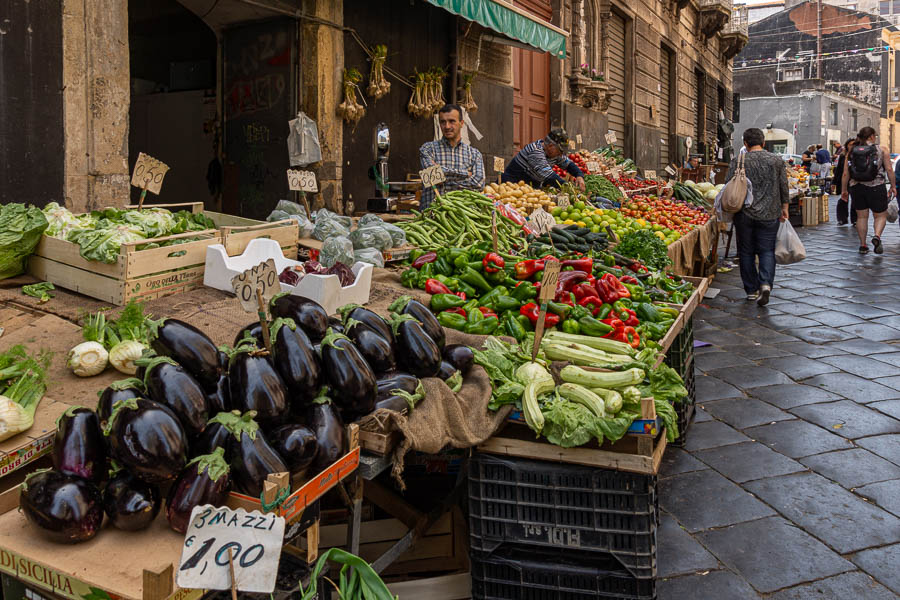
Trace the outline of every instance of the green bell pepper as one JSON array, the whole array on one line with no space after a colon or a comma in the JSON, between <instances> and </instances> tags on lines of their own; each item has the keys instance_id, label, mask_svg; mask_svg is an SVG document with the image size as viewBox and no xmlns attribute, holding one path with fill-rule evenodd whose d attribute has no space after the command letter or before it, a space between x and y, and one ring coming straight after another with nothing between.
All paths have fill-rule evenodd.
<instances>
[{"instance_id":1,"label":"green bell pepper","mask_svg":"<svg viewBox=\"0 0 900 600\"><path fill-rule=\"evenodd\" d=\"M401 283L404 287L413 288L417 287L418 275L418 270L410 267L401 274Z\"/></svg>"},{"instance_id":2,"label":"green bell pepper","mask_svg":"<svg viewBox=\"0 0 900 600\"><path fill-rule=\"evenodd\" d=\"M576 335L581 333L581 328L578 321L574 319L567 319L561 323L561 328L562 332L570 334L576 334Z\"/></svg>"},{"instance_id":3,"label":"green bell pepper","mask_svg":"<svg viewBox=\"0 0 900 600\"><path fill-rule=\"evenodd\" d=\"M538 295L538 291L532 282L522 281L513 288L510 295L520 301L526 303L530 300L535 299Z\"/></svg>"},{"instance_id":4,"label":"green bell pepper","mask_svg":"<svg viewBox=\"0 0 900 600\"><path fill-rule=\"evenodd\" d=\"M657 323L663 319L662 314L651 304L642 302L635 305L634 309L637 316L642 323L646 322Z\"/></svg>"},{"instance_id":5,"label":"green bell pepper","mask_svg":"<svg viewBox=\"0 0 900 600\"><path fill-rule=\"evenodd\" d=\"M479 308L477 306L471 310L467 311L467 321L468 325L472 325L484 320L485 317Z\"/></svg>"},{"instance_id":6,"label":"green bell pepper","mask_svg":"<svg viewBox=\"0 0 900 600\"><path fill-rule=\"evenodd\" d=\"M427 253L426 251L421 249L416 248L411 250L408 261L413 262L418 258L423 255Z\"/></svg>"},{"instance_id":7,"label":"green bell pepper","mask_svg":"<svg viewBox=\"0 0 900 600\"><path fill-rule=\"evenodd\" d=\"M647 297L642 286L640 285L623 283L624 287L629 291L630 295L630 299L634 302L642 302L646 301Z\"/></svg>"},{"instance_id":8,"label":"green bell pepper","mask_svg":"<svg viewBox=\"0 0 900 600\"><path fill-rule=\"evenodd\" d=\"M548 304L548 311L553 314L559 316L562 321L568 318L569 314L573 307L567 304L557 302L549 301Z\"/></svg>"},{"instance_id":9,"label":"green bell pepper","mask_svg":"<svg viewBox=\"0 0 900 600\"><path fill-rule=\"evenodd\" d=\"M642 328L650 339L658 340L663 338L667 334L672 322L673 321L665 321L661 322L646 322L642 323Z\"/></svg>"},{"instance_id":10,"label":"green bell pepper","mask_svg":"<svg viewBox=\"0 0 900 600\"><path fill-rule=\"evenodd\" d=\"M478 291L470 285L462 281L456 279L457 283L457 288L455 291L464 293L467 299L478 295Z\"/></svg>"},{"instance_id":11,"label":"green bell pepper","mask_svg":"<svg viewBox=\"0 0 900 600\"><path fill-rule=\"evenodd\" d=\"M434 276L434 278L444 284L449 289L454 292L458 291L459 283L456 278L450 277L443 275L439 274Z\"/></svg>"},{"instance_id":12,"label":"green bell pepper","mask_svg":"<svg viewBox=\"0 0 900 600\"><path fill-rule=\"evenodd\" d=\"M492 315L491 317L485 318L475 323L468 323L464 332L477 335L489 335L495 331L499 325L499 319Z\"/></svg>"},{"instance_id":13,"label":"green bell pepper","mask_svg":"<svg viewBox=\"0 0 900 600\"><path fill-rule=\"evenodd\" d=\"M468 256L464 253L455 258L453 261L454 269L458 272L464 271L468 264Z\"/></svg>"},{"instance_id":14,"label":"green bell pepper","mask_svg":"<svg viewBox=\"0 0 900 600\"><path fill-rule=\"evenodd\" d=\"M468 266L457 279L472 286L481 292L486 294L492 290L492 286L486 281L481 273Z\"/></svg>"},{"instance_id":15,"label":"green bell pepper","mask_svg":"<svg viewBox=\"0 0 900 600\"><path fill-rule=\"evenodd\" d=\"M520 342L525 339L526 331L519 321L517 319L515 315L509 314L503 317L503 327L506 334Z\"/></svg>"},{"instance_id":16,"label":"green bell pepper","mask_svg":"<svg viewBox=\"0 0 900 600\"><path fill-rule=\"evenodd\" d=\"M581 317L578 322L581 332L581 334L594 337L603 337L613 331L612 327L593 317Z\"/></svg>"},{"instance_id":17,"label":"green bell pepper","mask_svg":"<svg viewBox=\"0 0 900 600\"><path fill-rule=\"evenodd\" d=\"M498 313L506 311L518 310L522 304L520 301L510 296L499 296L494 302L494 307Z\"/></svg>"},{"instance_id":18,"label":"green bell pepper","mask_svg":"<svg viewBox=\"0 0 900 600\"><path fill-rule=\"evenodd\" d=\"M418 276L416 284L416 287L420 289L425 289L425 284L428 279L433 278L434 272L434 263L427 263L421 267L418 272Z\"/></svg>"},{"instance_id":19,"label":"green bell pepper","mask_svg":"<svg viewBox=\"0 0 900 600\"><path fill-rule=\"evenodd\" d=\"M530 332L534 330L534 326L528 317L520 314L516 316L516 319L526 332Z\"/></svg>"},{"instance_id":20,"label":"green bell pepper","mask_svg":"<svg viewBox=\"0 0 900 600\"><path fill-rule=\"evenodd\" d=\"M478 310L479 305L479 300L476 298L474 298L469 300L464 304L462 308L467 314L474 310Z\"/></svg>"},{"instance_id":21,"label":"green bell pepper","mask_svg":"<svg viewBox=\"0 0 900 600\"><path fill-rule=\"evenodd\" d=\"M602 304L600 311L594 317L601 321L608 318L613 309L612 305L608 304Z\"/></svg>"},{"instance_id":22,"label":"green bell pepper","mask_svg":"<svg viewBox=\"0 0 900 600\"><path fill-rule=\"evenodd\" d=\"M464 330L467 325L467 319L460 314L448 312L442 312L437 315L438 322L444 327L461 331Z\"/></svg>"},{"instance_id":23,"label":"green bell pepper","mask_svg":"<svg viewBox=\"0 0 900 600\"><path fill-rule=\"evenodd\" d=\"M495 301L499 298L505 295L505 289L501 285L492 289L487 293L480 297L480 302L479 306L484 306L494 308L495 306Z\"/></svg>"},{"instance_id":24,"label":"green bell pepper","mask_svg":"<svg viewBox=\"0 0 900 600\"><path fill-rule=\"evenodd\" d=\"M439 313L450 308L462 307L466 302L454 294L436 294L431 296L430 301L430 307L433 312Z\"/></svg>"},{"instance_id":25,"label":"green bell pepper","mask_svg":"<svg viewBox=\"0 0 900 600\"><path fill-rule=\"evenodd\" d=\"M453 274L453 265L446 258L439 257L434 263L435 265L434 270L437 275L449 276Z\"/></svg>"}]
</instances>

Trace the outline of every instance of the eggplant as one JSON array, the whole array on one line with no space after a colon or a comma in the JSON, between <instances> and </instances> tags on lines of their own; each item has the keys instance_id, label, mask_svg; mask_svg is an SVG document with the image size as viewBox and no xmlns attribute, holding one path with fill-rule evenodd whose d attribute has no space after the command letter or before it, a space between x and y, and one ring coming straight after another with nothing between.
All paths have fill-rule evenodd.
<instances>
[{"instance_id":1,"label":"eggplant","mask_svg":"<svg viewBox=\"0 0 900 600\"><path fill-rule=\"evenodd\" d=\"M102 499L104 511L112 525L121 530L130 531L138 531L146 528L154 521L161 507L161 494L158 486L144 482L124 469L119 471L110 479L103 491Z\"/></svg>"},{"instance_id":2,"label":"eggplant","mask_svg":"<svg viewBox=\"0 0 900 600\"><path fill-rule=\"evenodd\" d=\"M330 466L343 455L345 442L345 432L343 423L329 396L330 391L326 385L309 408L306 417L307 426L315 435L318 449L315 459L309 466L307 472L313 475L318 474Z\"/></svg>"},{"instance_id":3,"label":"eggplant","mask_svg":"<svg viewBox=\"0 0 900 600\"><path fill-rule=\"evenodd\" d=\"M86 541L94 537L100 529L103 517L102 497L98 488L88 481L50 469L35 471L27 477L21 487L19 505L27 520L37 527L40 532L45 538L58 543L76 543Z\"/></svg>"},{"instance_id":4,"label":"eggplant","mask_svg":"<svg viewBox=\"0 0 900 600\"><path fill-rule=\"evenodd\" d=\"M115 404L117 401L132 398L144 397L145 393L142 380L135 378L120 380L112 383L100 393L96 413L101 424L106 422L111 414Z\"/></svg>"},{"instance_id":5,"label":"eggplant","mask_svg":"<svg viewBox=\"0 0 900 600\"><path fill-rule=\"evenodd\" d=\"M315 433L307 427L303 425L294 424L281 426L267 434L267 438L273 448L284 460L292 474L305 475L308 468L316 457L318 450L318 443Z\"/></svg>"},{"instance_id":6,"label":"eggplant","mask_svg":"<svg viewBox=\"0 0 900 600\"><path fill-rule=\"evenodd\" d=\"M328 315L322 306L310 299L288 293L274 295L270 301L270 311L273 318L290 318L304 331L313 342L317 342L325 336L328 328Z\"/></svg>"},{"instance_id":7,"label":"eggplant","mask_svg":"<svg viewBox=\"0 0 900 600\"><path fill-rule=\"evenodd\" d=\"M441 360L440 366L437 377L445 381L451 377L459 371L455 366L447 361Z\"/></svg>"},{"instance_id":8,"label":"eggplant","mask_svg":"<svg viewBox=\"0 0 900 600\"><path fill-rule=\"evenodd\" d=\"M274 355L273 362L291 397L292 408L303 406L314 398L320 386L322 371L319 359L307 334L291 320L279 318L271 325L271 341Z\"/></svg>"},{"instance_id":9,"label":"eggplant","mask_svg":"<svg viewBox=\"0 0 900 600\"><path fill-rule=\"evenodd\" d=\"M54 439L52 453L52 462L55 469L64 474L79 477L97 484L107 477L107 448L98 417L94 411L83 407L69 407L57 421L57 429Z\"/></svg>"},{"instance_id":10,"label":"eggplant","mask_svg":"<svg viewBox=\"0 0 900 600\"><path fill-rule=\"evenodd\" d=\"M329 317L328 322L328 327L338 333L345 333L344 323L339 319L335 317Z\"/></svg>"},{"instance_id":11,"label":"eggplant","mask_svg":"<svg viewBox=\"0 0 900 600\"><path fill-rule=\"evenodd\" d=\"M289 472L289 469L282 458L270 445L254 419L255 411L248 411L234 422L226 425L233 435L229 437L228 453L230 454L231 476L232 484L235 491L257 498L261 495L266 478L270 473Z\"/></svg>"},{"instance_id":12,"label":"eggplant","mask_svg":"<svg viewBox=\"0 0 900 600\"><path fill-rule=\"evenodd\" d=\"M175 413L167 407L152 400L137 398L119 402L111 415L104 432L109 444L111 457L141 479L150 483L160 483L175 479L185 465L188 445L184 429Z\"/></svg>"},{"instance_id":13,"label":"eggplant","mask_svg":"<svg viewBox=\"0 0 900 600\"><path fill-rule=\"evenodd\" d=\"M210 418L204 431L199 437L192 441L191 448L191 456L195 457L206 454L210 454L217 448L222 448L226 450L226 460L231 457L227 454L228 444L228 439L231 434L226 424L232 422L236 419L240 419L241 413L237 410L229 412L221 412Z\"/></svg>"},{"instance_id":14,"label":"eggplant","mask_svg":"<svg viewBox=\"0 0 900 600\"><path fill-rule=\"evenodd\" d=\"M473 351L469 346L462 344L452 344L444 347L442 354L443 360L453 365L465 376L471 368L474 362L474 355Z\"/></svg>"},{"instance_id":15,"label":"eggplant","mask_svg":"<svg viewBox=\"0 0 900 600\"><path fill-rule=\"evenodd\" d=\"M222 370L219 363L219 351L210 338L197 328L185 322L176 319L169 318L158 321L150 321L150 346L157 354L169 357L182 366L194 377L207 392L214 391Z\"/></svg>"},{"instance_id":16,"label":"eggplant","mask_svg":"<svg viewBox=\"0 0 900 600\"><path fill-rule=\"evenodd\" d=\"M206 392L188 371L168 357L161 356L151 359L146 366L145 383L149 398L171 409L178 417L187 434L192 436L201 433L205 427L209 412Z\"/></svg>"},{"instance_id":17,"label":"eggplant","mask_svg":"<svg viewBox=\"0 0 900 600\"><path fill-rule=\"evenodd\" d=\"M394 370L396 366L392 341L385 339L378 331L359 321L348 319L345 330L347 335L375 373L380 374Z\"/></svg>"},{"instance_id":18,"label":"eggplant","mask_svg":"<svg viewBox=\"0 0 900 600\"><path fill-rule=\"evenodd\" d=\"M377 331L384 338L393 345L394 341L394 336L390 324L386 320L376 313L357 304L348 304L338 309L342 316L342 319L345 325L351 320L358 321Z\"/></svg>"},{"instance_id":19,"label":"eggplant","mask_svg":"<svg viewBox=\"0 0 900 600\"><path fill-rule=\"evenodd\" d=\"M377 411L379 409L385 409L400 412L409 408L409 403L406 397L398 395L393 395L377 402L375 407Z\"/></svg>"},{"instance_id":20,"label":"eggplant","mask_svg":"<svg viewBox=\"0 0 900 600\"><path fill-rule=\"evenodd\" d=\"M241 412L254 411L259 423L267 426L281 424L289 411L286 386L270 361L254 347L245 347L236 350L231 359L229 370L229 391L232 408Z\"/></svg>"},{"instance_id":21,"label":"eggplant","mask_svg":"<svg viewBox=\"0 0 900 600\"><path fill-rule=\"evenodd\" d=\"M214 506L224 505L227 498L231 482L229 474L230 468L224 457L224 450L218 447L212 453L196 457L186 465L169 491L166 503L166 517L173 530L184 534L190 523L191 512L195 506L210 504Z\"/></svg>"},{"instance_id":22,"label":"eggplant","mask_svg":"<svg viewBox=\"0 0 900 600\"><path fill-rule=\"evenodd\" d=\"M437 375L440 369L441 359L440 349L436 343L425 331L420 322L410 315L397 315L392 322L397 343L397 361L400 368L418 377L433 377Z\"/></svg>"},{"instance_id":23,"label":"eggplant","mask_svg":"<svg viewBox=\"0 0 900 600\"><path fill-rule=\"evenodd\" d=\"M224 374L220 376L215 392L207 394L207 406L209 414L216 414L220 412L226 412L231 409L228 375Z\"/></svg>"},{"instance_id":24,"label":"eggplant","mask_svg":"<svg viewBox=\"0 0 900 600\"><path fill-rule=\"evenodd\" d=\"M420 302L414 299L410 296L402 296L396 300L390 305L389 310L393 313L412 316L420 322L423 329L435 343L440 351L445 347L445 333L443 328L429 308Z\"/></svg>"},{"instance_id":25,"label":"eggplant","mask_svg":"<svg viewBox=\"0 0 900 600\"><path fill-rule=\"evenodd\" d=\"M222 372L222 374L226 374L229 360L228 354L221 348L219 348L217 353L219 361L219 366ZM221 381L221 375L220 378Z\"/></svg>"},{"instance_id":26,"label":"eggplant","mask_svg":"<svg viewBox=\"0 0 900 600\"><path fill-rule=\"evenodd\" d=\"M380 401L392 395L395 390L401 390L408 393L415 393L421 384L420 380L416 376L406 373L398 371L386 373L377 381L377 400Z\"/></svg>"},{"instance_id":27,"label":"eggplant","mask_svg":"<svg viewBox=\"0 0 900 600\"><path fill-rule=\"evenodd\" d=\"M242 341L248 333L253 342L259 347L262 347L263 343L262 326L258 320L247 325L240 330L235 337L233 346L236 347L240 346Z\"/></svg>"},{"instance_id":28,"label":"eggplant","mask_svg":"<svg viewBox=\"0 0 900 600\"><path fill-rule=\"evenodd\" d=\"M376 378L370 366L347 336L330 331L322 342L322 365L326 378L334 393L335 403L344 416L347 420L370 413L374 408L377 392Z\"/></svg>"}]
</instances>

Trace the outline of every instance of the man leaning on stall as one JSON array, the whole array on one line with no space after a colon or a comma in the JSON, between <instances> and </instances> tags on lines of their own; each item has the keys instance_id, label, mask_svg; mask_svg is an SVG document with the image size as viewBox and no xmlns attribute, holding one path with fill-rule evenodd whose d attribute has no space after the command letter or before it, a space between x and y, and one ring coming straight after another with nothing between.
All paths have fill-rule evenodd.
<instances>
[{"instance_id":1,"label":"man leaning on stall","mask_svg":"<svg viewBox=\"0 0 900 600\"><path fill-rule=\"evenodd\" d=\"M537 188L553 185L559 187L566 181L554 172L551 165L556 165L565 170L575 178L575 183L581 191L585 191L584 173L566 156L564 148L568 145L568 137L566 131L561 128L555 128L544 138L531 143L527 145L517 153L507 166L502 176L502 182L514 182L523 181Z\"/></svg>"},{"instance_id":2,"label":"man leaning on stall","mask_svg":"<svg viewBox=\"0 0 900 600\"><path fill-rule=\"evenodd\" d=\"M420 147L420 162L422 170L435 165L442 167L446 180L442 185L442 192L464 189L468 189L481 192L485 184L483 157L479 151L461 140L463 121L462 108L455 104L447 104L439 110L438 115L442 138L435 141L427 142ZM434 201L434 191L430 188L423 191L420 203L420 211L425 209Z\"/></svg>"}]
</instances>

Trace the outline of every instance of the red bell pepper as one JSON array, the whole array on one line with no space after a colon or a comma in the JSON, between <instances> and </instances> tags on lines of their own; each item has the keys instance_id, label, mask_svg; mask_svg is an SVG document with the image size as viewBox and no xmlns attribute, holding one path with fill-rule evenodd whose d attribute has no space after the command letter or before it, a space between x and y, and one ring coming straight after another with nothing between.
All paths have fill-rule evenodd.
<instances>
[{"instance_id":1,"label":"red bell pepper","mask_svg":"<svg viewBox=\"0 0 900 600\"><path fill-rule=\"evenodd\" d=\"M572 287L571 291L574 295L576 301L580 301L581 299L586 297L597 296L596 288L588 280L577 284Z\"/></svg>"},{"instance_id":2,"label":"red bell pepper","mask_svg":"<svg viewBox=\"0 0 900 600\"><path fill-rule=\"evenodd\" d=\"M453 292L445 285L436 279L428 279L425 283L424 291L430 295L441 294L453 294Z\"/></svg>"},{"instance_id":3,"label":"red bell pepper","mask_svg":"<svg viewBox=\"0 0 900 600\"><path fill-rule=\"evenodd\" d=\"M587 278L587 273L580 271L564 271L559 274L556 290L557 294L560 292L564 292L568 293L575 285Z\"/></svg>"},{"instance_id":4,"label":"red bell pepper","mask_svg":"<svg viewBox=\"0 0 900 600\"><path fill-rule=\"evenodd\" d=\"M595 282L596 295L606 304L611 304L618 300L618 296L615 292L610 283L603 278L598 278Z\"/></svg>"},{"instance_id":5,"label":"red bell pepper","mask_svg":"<svg viewBox=\"0 0 900 600\"><path fill-rule=\"evenodd\" d=\"M426 264L434 262L437 258L437 252L429 252L420 256L414 260L412 264L412 268L419 269Z\"/></svg>"},{"instance_id":6,"label":"red bell pepper","mask_svg":"<svg viewBox=\"0 0 900 600\"><path fill-rule=\"evenodd\" d=\"M461 307L455 307L453 308L446 309L442 312L447 312L461 315L462 316L466 318L467 314L466 310Z\"/></svg>"},{"instance_id":7,"label":"red bell pepper","mask_svg":"<svg viewBox=\"0 0 900 600\"><path fill-rule=\"evenodd\" d=\"M483 269L485 273L490 274L496 273L505 267L505 263L504 259L494 252L489 252L484 257L482 261Z\"/></svg>"},{"instance_id":8,"label":"red bell pepper","mask_svg":"<svg viewBox=\"0 0 900 600\"><path fill-rule=\"evenodd\" d=\"M497 317L497 314L491 309L487 307L481 306L477 308L481 311L484 317L487 318L491 316Z\"/></svg>"},{"instance_id":9,"label":"red bell pepper","mask_svg":"<svg viewBox=\"0 0 900 600\"><path fill-rule=\"evenodd\" d=\"M522 280L529 279L536 273L543 271L545 262L544 260L529 259L529 260L520 261L515 266L516 278Z\"/></svg>"},{"instance_id":10,"label":"red bell pepper","mask_svg":"<svg viewBox=\"0 0 900 600\"><path fill-rule=\"evenodd\" d=\"M635 311L630 309L623 309L621 312L621 316L626 316L627 314L627 319L623 321L625 326L636 327L640 325L640 322L636 315Z\"/></svg>"},{"instance_id":11,"label":"red bell pepper","mask_svg":"<svg viewBox=\"0 0 900 600\"><path fill-rule=\"evenodd\" d=\"M638 285L639 283L637 279L629 275L626 275L619 278L619 281L625 284Z\"/></svg>"},{"instance_id":12,"label":"red bell pepper","mask_svg":"<svg viewBox=\"0 0 900 600\"><path fill-rule=\"evenodd\" d=\"M595 296L590 296L584 297L578 301L578 305L589 309L592 313L592 315L596 315L599 311L603 304L599 297Z\"/></svg>"},{"instance_id":13,"label":"red bell pepper","mask_svg":"<svg viewBox=\"0 0 900 600\"><path fill-rule=\"evenodd\" d=\"M462 299L462 300L466 300L466 293L461 291L460 292L456 292L455 296L456 295Z\"/></svg>"},{"instance_id":14,"label":"red bell pepper","mask_svg":"<svg viewBox=\"0 0 900 600\"><path fill-rule=\"evenodd\" d=\"M539 319L540 312L540 308L535 302L531 302L520 307L520 314L524 315L536 326ZM560 320L559 316L548 312L545 316L545 327L549 328L558 324Z\"/></svg>"},{"instance_id":15,"label":"red bell pepper","mask_svg":"<svg viewBox=\"0 0 900 600\"><path fill-rule=\"evenodd\" d=\"M618 296L617 300L624 298L630 298L630 292L619 280L616 276L611 273L604 273L601 279L607 283Z\"/></svg>"},{"instance_id":16,"label":"red bell pepper","mask_svg":"<svg viewBox=\"0 0 900 600\"><path fill-rule=\"evenodd\" d=\"M641 340L640 336L634 327L627 326L623 328L625 343L627 343L633 348L637 349L640 345Z\"/></svg>"},{"instance_id":17,"label":"red bell pepper","mask_svg":"<svg viewBox=\"0 0 900 600\"><path fill-rule=\"evenodd\" d=\"M593 263L593 259L589 257L578 259L564 260L561 265L561 267L573 267L574 270L584 272L590 274L592 271Z\"/></svg>"}]
</instances>

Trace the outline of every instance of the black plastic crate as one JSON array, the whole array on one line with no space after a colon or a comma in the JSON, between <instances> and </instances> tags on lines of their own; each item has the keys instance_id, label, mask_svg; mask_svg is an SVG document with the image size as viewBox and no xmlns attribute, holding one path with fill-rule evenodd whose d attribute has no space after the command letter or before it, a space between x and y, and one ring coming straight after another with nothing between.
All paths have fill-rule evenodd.
<instances>
[{"instance_id":1,"label":"black plastic crate","mask_svg":"<svg viewBox=\"0 0 900 600\"><path fill-rule=\"evenodd\" d=\"M505 543L518 543L539 546L586 550L611 554L633 577L656 577L656 535L658 523L657 477L586 466L475 454L469 464L469 512L471 549L476 552L492 552Z\"/></svg>"},{"instance_id":2,"label":"black plastic crate","mask_svg":"<svg viewBox=\"0 0 900 600\"><path fill-rule=\"evenodd\" d=\"M472 600L579 600L612 599L654 600L656 596L656 579L639 579L622 570L615 559L607 555L559 549L538 548L511 544L485 555L473 554L471 558Z\"/></svg>"},{"instance_id":3,"label":"black plastic crate","mask_svg":"<svg viewBox=\"0 0 900 600\"><path fill-rule=\"evenodd\" d=\"M680 374L684 379L684 373L685 367L688 361L693 355L693 345L694 341L693 328L693 315L686 320L681 332L675 338L672 344L666 353L664 362Z\"/></svg>"},{"instance_id":4,"label":"black plastic crate","mask_svg":"<svg viewBox=\"0 0 900 600\"><path fill-rule=\"evenodd\" d=\"M688 396L684 402L674 404L674 406L678 419L678 425L679 435L670 445L683 446L686 440L688 431L694 417L695 411L696 387L696 381L694 365L695 361L693 355L689 358L681 375L685 386L688 391Z\"/></svg>"}]
</instances>

